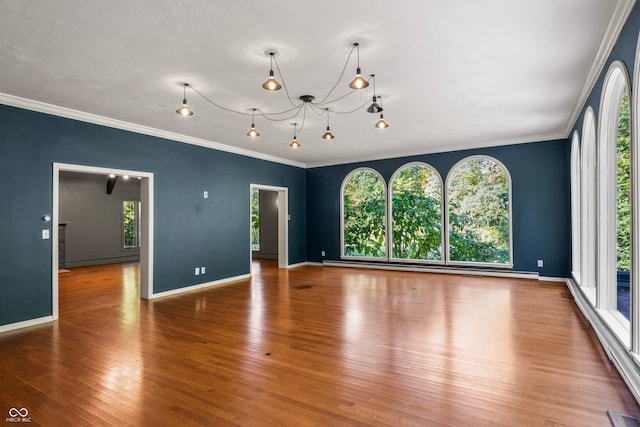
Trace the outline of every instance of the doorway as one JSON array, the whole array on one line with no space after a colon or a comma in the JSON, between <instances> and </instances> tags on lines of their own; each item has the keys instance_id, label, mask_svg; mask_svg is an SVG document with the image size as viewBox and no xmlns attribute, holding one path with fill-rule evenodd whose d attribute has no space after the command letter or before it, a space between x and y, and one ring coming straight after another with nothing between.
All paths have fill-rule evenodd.
<instances>
[{"instance_id":1,"label":"doorway","mask_svg":"<svg viewBox=\"0 0 640 427\"><path fill-rule=\"evenodd\" d=\"M277 187L266 185L254 184L250 184L250 198L249 205L250 215L250 236L254 235L251 232L254 228L254 222L251 218L253 218L252 211L254 191L266 192L274 197L264 197L263 200L273 200L275 203L275 215L277 219L272 225L277 227L277 232L271 230L277 237L277 257L275 253L273 258L277 258L278 268L288 268L288 262L288 188L284 187ZM249 245L250 266L252 264L255 242L252 240ZM275 252L272 249L271 253Z\"/></svg>"},{"instance_id":2,"label":"doorway","mask_svg":"<svg viewBox=\"0 0 640 427\"><path fill-rule=\"evenodd\" d=\"M75 172L91 174L125 176L140 177L140 208L139 215L140 263L139 267L140 275L140 297L144 299L153 299L153 177L152 173L137 171L115 169L58 163L54 163L53 174L53 192L52 233L52 315L54 320L59 317L59 280L58 276L60 260L59 230L60 224L60 172Z\"/></svg>"}]
</instances>

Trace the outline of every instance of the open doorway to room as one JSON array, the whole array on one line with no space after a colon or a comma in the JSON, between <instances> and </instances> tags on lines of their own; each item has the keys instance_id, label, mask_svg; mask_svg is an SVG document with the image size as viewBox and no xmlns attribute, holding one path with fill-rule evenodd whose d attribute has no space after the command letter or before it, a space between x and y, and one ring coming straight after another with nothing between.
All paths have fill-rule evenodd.
<instances>
[{"instance_id":1,"label":"open doorway to room","mask_svg":"<svg viewBox=\"0 0 640 427\"><path fill-rule=\"evenodd\" d=\"M275 259L279 268L286 268L288 264L288 189L284 187L279 187L251 184L250 189L250 234L251 238L250 245L250 260L253 267L253 259Z\"/></svg>"},{"instance_id":2,"label":"open doorway to room","mask_svg":"<svg viewBox=\"0 0 640 427\"><path fill-rule=\"evenodd\" d=\"M61 292L59 280L75 282L76 290L83 292L104 292L105 296L116 289L119 295L130 302L143 298L148 299L153 297L152 275L153 223L153 175L145 172L107 169L78 165L54 164L53 192L52 239L52 308L54 320L59 317L59 305ZM114 281L110 290L106 284ZM70 268L73 273L66 273Z\"/></svg>"}]
</instances>

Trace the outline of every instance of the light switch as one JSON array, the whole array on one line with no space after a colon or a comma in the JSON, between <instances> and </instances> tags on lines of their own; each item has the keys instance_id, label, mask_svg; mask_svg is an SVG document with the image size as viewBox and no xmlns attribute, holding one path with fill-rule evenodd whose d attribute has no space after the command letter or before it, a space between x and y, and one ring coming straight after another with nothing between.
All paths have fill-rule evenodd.
<instances>
[{"instance_id":1,"label":"light switch","mask_svg":"<svg viewBox=\"0 0 640 427\"><path fill-rule=\"evenodd\" d=\"M208 198L208 191L204 191L203 194L203 198L206 198L204 199Z\"/></svg>"},{"instance_id":2,"label":"light switch","mask_svg":"<svg viewBox=\"0 0 640 427\"><path fill-rule=\"evenodd\" d=\"M42 239L50 239L50 230L48 229L42 229Z\"/></svg>"}]
</instances>

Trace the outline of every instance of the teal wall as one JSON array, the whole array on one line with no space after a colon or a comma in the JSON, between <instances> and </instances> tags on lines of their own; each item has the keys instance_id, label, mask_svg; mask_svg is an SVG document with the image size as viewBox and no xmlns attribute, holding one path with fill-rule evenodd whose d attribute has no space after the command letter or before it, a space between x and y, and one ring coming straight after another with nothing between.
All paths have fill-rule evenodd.
<instances>
[{"instance_id":1,"label":"teal wall","mask_svg":"<svg viewBox=\"0 0 640 427\"><path fill-rule=\"evenodd\" d=\"M42 215L52 213L53 162L57 162L154 173L155 184L154 251L154 292L163 292L199 283L201 279L194 275L194 266L207 266L206 282L250 273L249 202L250 183L289 187L289 264L306 261L306 174L304 169L149 136L5 106L0 107L0 239L0 325L51 315L52 240L42 240L40 230L48 226L41 221ZM206 189L210 197L204 200L201 193Z\"/></svg>"}]
</instances>

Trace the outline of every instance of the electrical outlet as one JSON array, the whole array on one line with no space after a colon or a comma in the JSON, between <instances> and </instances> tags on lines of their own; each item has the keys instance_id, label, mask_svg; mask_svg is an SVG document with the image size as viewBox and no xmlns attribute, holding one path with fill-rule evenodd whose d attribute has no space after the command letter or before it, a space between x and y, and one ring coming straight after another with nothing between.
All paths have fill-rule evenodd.
<instances>
[{"instance_id":1,"label":"electrical outlet","mask_svg":"<svg viewBox=\"0 0 640 427\"><path fill-rule=\"evenodd\" d=\"M204 191L203 194L203 198L207 199L208 197L208 191Z\"/></svg>"},{"instance_id":2,"label":"electrical outlet","mask_svg":"<svg viewBox=\"0 0 640 427\"><path fill-rule=\"evenodd\" d=\"M545 265L544 264L543 260L537 260L537 265L540 269L541 268Z\"/></svg>"},{"instance_id":3,"label":"electrical outlet","mask_svg":"<svg viewBox=\"0 0 640 427\"><path fill-rule=\"evenodd\" d=\"M50 239L50 230L48 229L42 229L42 239Z\"/></svg>"},{"instance_id":4,"label":"electrical outlet","mask_svg":"<svg viewBox=\"0 0 640 427\"><path fill-rule=\"evenodd\" d=\"M324 251L325 250L321 251L321 256L324 257L326 256L326 252Z\"/></svg>"},{"instance_id":5,"label":"electrical outlet","mask_svg":"<svg viewBox=\"0 0 640 427\"><path fill-rule=\"evenodd\" d=\"M200 269L199 267L195 267L195 273L196 277L198 275L200 275Z\"/></svg>"},{"instance_id":6,"label":"electrical outlet","mask_svg":"<svg viewBox=\"0 0 640 427\"><path fill-rule=\"evenodd\" d=\"M205 271L205 266L202 266L200 270L201 270L201 274L204 275L206 270Z\"/></svg>"}]
</instances>

